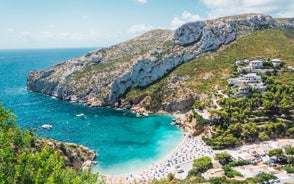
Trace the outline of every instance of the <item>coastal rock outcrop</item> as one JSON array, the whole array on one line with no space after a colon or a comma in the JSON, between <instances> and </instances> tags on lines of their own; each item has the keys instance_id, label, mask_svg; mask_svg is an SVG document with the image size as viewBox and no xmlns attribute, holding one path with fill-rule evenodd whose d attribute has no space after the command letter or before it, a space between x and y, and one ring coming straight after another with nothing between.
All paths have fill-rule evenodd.
<instances>
[{"instance_id":1,"label":"coastal rock outcrop","mask_svg":"<svg viewBox=\"0 0 294 184\"><path fill-rule=\"evenodd\" d=\"M40 71L33 71L29 73L27 80L27 86L29 90L45 94L56 97L60 99L80 103L84 103L93 106L113 106L119 102L130 89L137 88L143 88L152 84L159 80L181 64L199 57L201 54L218 50L222 46L230 43L257 30L276 28L289 27L293 26L293 21L276 20L269 16L260 14L250 14L237 16L227 17L211 20L194 22L185 24L174 31L168 30L153 30L131 40L106 48L90 52L85 55L64 62ZM197 98L197 94L188 94L179 101L163 101L163 109L170 112L177 111L191 107L193 101Z\"/></svg>"},{"instance_id":2,"label":"coastal rock outcrop","mask_svg":"<svg viewBox=\"0 0 294 184\"><path fill-rule=\"evenodd\" d=\"M239 37L243 36L249 32L257 30L273 28L275 27L275 23L273 17L262 15L244 15L242 16L238 16L222 18L208 21L203 21L187 23L182 26L176 30L174 35L174 39L179 45L185 46L195 44L193 48L197 49L201 52L213 51L218 49L221 45L230 43Z\"/></svg>"},{"instance_id":3,"label":"coastal rock outcrop","mask_svg":"<svg viewBox=\"0 0 294 184\"><path fill-rule=\"evenodd\" d=\"M60 156L62 156L65 162L66 166L75 167L73 168L80 169L86 161L92 163L97 156L97 154L95 151L81 145L79 145L72 143L65 143L48 138L38 138L32 143L34 148L37 149L41 149L44 147L48 146L57 151Z\"/></svg>"}]
</instances>

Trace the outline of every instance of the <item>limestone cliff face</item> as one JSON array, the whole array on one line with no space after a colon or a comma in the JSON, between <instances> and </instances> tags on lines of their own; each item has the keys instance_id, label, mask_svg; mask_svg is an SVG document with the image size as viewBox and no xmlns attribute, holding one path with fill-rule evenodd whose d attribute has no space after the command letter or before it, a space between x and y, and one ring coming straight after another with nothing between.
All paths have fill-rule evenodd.
<instances>
[{"instance_id":1,"label":"limestone cliff face","mask_svg":"<svg viewBox=\"0 0 294 184\"><path fill-rule=\"evenodd\" d=\"M196 58L203 53L208 52L215 51L223 45L227 44L256 30L286 27L293 27L292 21L275 21L272 17L259 14L237 16L221 18L213 20L193 22L185 24L174 31L166 30L154 30L126 42L96 51L90 52L83 56L72 59L40 71L33 71L29 73L27 81L27 86L29 90L57 97L62 100L66 100L96 106L111 106L121 101L120 100L128 90L138 87L143 88L159 80L172 70L181 64ZM178 110L179 107L188 108L185 104L189 101L189 105L197 98L197 94L185 94L186 98L182 98L181 102L177 101L167 103L164 108L170 111Z\"/></svg>"}]
</instances>

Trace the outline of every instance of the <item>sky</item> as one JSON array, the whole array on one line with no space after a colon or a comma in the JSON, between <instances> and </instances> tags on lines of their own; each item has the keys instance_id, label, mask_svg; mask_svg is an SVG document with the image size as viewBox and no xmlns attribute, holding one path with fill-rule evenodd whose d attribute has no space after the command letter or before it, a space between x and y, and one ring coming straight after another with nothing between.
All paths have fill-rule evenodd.
<instances>
[{"instance_id":1,"label":"sky","mask_svg":"<svg viewBox=\"0 0 294 184\"><path fill-rule=\"evenodd\" d=\"M0 0L0 49L39 48L65 48L88 47L103 47L112 45L132 38L153 29L174 29L187 22L203 20L215 18L223 16L236 15L246 13L262 13L281 18L290 17L294 17L294 0Z\"/></svg>"}]
</instances>

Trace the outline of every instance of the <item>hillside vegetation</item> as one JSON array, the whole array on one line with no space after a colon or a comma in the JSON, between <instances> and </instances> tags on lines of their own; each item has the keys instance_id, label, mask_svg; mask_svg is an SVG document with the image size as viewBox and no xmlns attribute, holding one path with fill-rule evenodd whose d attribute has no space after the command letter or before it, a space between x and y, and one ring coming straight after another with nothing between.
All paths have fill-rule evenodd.
<instances>
[{"instance_id":1,"label":"hillside vegetation","mask_svg":"<svg viewBox=\"0 0 294 184\"><path fill-rule=\"evenodd\" d=\"M207 53L196 59L181 65L167 75L167 76L153 84L143 89L133 89L126 94L126 99L129 100L135 99L144 96L146 100L141 102L139 105L150 111L157 111L161 109L166 110L164 104L170 101L175 101L185 95L193 93L200 94L202 98L208 98L216 88L219 89L225 89L227 85L227 79L232 75L234 63L236 60L258 58L279 58L287 65L294 66L294 30L282 29L284 30L269 30L257 31L246 37L242 38L231 44L223 47L218 51L214 53ZM293 77L293 73L289 73L290 77Z\"/></svg>"},{"instance_id":2,"label":"hillside vegetation","mask_svg":"<svg viewBox=\"0 0 294 184\"><path fill-rule=\"evenodd\" d=\"M275 77L276 76L268 76L265 80L267 91L262 94L258 92L254 92L246 97L237 98L231 97L222 99L220 103L222 104L222 109L210 112L217 118L210 124L214 130L213 137L209 139L205 138L206 143L210 145L214 148L221 148L235 146L244 143L251 143L258 140L263 141L276 138L293 138L294 132L294 90L293 71L292 74L292 79L286 81ZM285 72L286 76L290 74L290 72Z\"/></svg>"},{"instance_id":3,"label":"hillside vegetation","mask_svg":"<svg viewBox=\"0 0 294 184\"><path fill-rule=\"evenodd\" d=\"M66 164L63 156L61 156L56 148L53 148L47 144L42 144L43 140L38 141L32 130L27 131L20 129L16 123L15 125L15 117L10 110L5 110L1 104L0 107L0 184L18 184L22 183L27 184L44 184L46 183L51 184L55 183L72 184L86 184L97 183L98 175L90 173L90 171L83 171L69 167Z\"/></svg>"},{"instance_id":4,"label":"hillside vegetation","mask_svg":"<svg viewBox=\"0 0 294 184\"><path fill-rule=\"evenodd\" d=\"M138 107L143 107L152 112L157 112L161 110L172 112L180 111L185 112L190 110L199 93L203 93L214 84L226 79L230 72L230 65L236 57L247 56L251 54L257 56L251 52L243 55L236 52L228 50L211 55L210 53L216 51L257 31L290 29L294 29L294 23L290 20L282 19L278 21L270 16L261 14L245 14L208 20L191 22L184 24L175 30L152 30L128 41L95 51L86 54L47 68L43 70L34 70L29 73L27 79L27 88L32 91L53 96L62 100L85 104L92 106L107 106L121 108L130 108L139 103ZM269 31L267 36L255 37L258 43L262 38L261 44L249 41L240 46L232 44L231 50L236 46L239 51L249 49L255 44L254 51L259 55L273 56L277 54L275 47L280 45L282 39L293 34L275 32L271 34ZM149 97L142 92L133 89L142 88L153 94ZM159 87L146 89L146 87L158 83ZM172 77L167 80L161 79L168 75ZM181 67L182 63L190 63ZM167 89L156 92L161 88ZM190 62L195 58L197 62ZM276 44L273 40L279 40ZM277 36L272 40L273 35ZM127 94L131 89L132 93ZM220 67L223 71L219 72ZM220 87L225 85L221 83ZM127 100L123 97L127 96Z\"/></svg>"}]
</instances>

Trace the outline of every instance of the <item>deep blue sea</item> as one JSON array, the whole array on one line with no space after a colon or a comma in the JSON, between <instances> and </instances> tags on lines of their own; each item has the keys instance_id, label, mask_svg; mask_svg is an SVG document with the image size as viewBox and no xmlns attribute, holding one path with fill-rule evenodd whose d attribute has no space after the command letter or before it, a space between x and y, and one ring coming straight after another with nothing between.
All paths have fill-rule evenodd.
<instances>
[{"instance_id":1,"label":"deep blue sea","mask_svg":"<svg viewBox=\"0 0 294 184\"><path fill-rule=\"evenodd\" d=\"M93 169L94 172L98 171L110 175L123 174L138 170L159 160L176 147L182 136L181 130L171 125L172 118L168 116L158 115L152 115L148 117L140 118L127 111L120 110L116 110L109 108L94 108L82 105L57 100L48 96L27 91L26 86L26 80L28 72L35 69L43 69L49 66L77 56L83 55L89 51L95 50L95 48L80 48L78 49L39 49L17 50L0 50L0 98L6 109L12 109L13 113L17 115L17 122L23 129L33 128L37 128L44 124L49 124L54 127L50 130L38 129L37 135L41 137L48 137L62 141L75 143L84 145L98 152L97 164ZM84 117L78 117L77 114L84 114Z\"/></svg>"}]
</instances>

